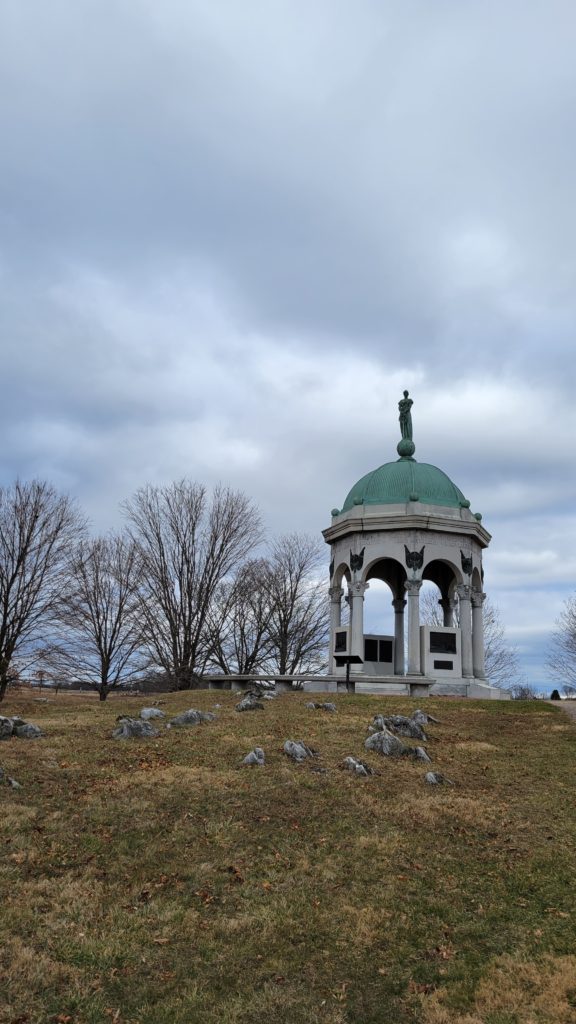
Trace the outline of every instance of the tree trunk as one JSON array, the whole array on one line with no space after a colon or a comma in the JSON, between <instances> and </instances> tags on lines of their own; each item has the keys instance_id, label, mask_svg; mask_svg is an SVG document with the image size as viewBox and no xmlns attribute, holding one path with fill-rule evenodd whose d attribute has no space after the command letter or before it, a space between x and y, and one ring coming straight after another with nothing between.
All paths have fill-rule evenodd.
<instances>
[{"instance_id":1,"label":"tree trunk","mask_svg":"<svg viewBox=\"0 0 576 1024\"><path fill-rule=\"evenodd\" d=\"M99 699L101 702L106 701L109 692L107 687L99 687L98 691L99 695Z\"/></svg>"}]
</instances>

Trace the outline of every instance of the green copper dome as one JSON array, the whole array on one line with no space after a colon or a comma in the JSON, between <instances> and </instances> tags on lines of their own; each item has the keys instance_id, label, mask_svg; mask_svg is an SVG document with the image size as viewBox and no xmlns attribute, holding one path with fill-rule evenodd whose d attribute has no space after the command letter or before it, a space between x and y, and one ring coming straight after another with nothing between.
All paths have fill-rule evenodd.
<instances>
[{"instance_id":1,"label":"green copper dome","mask_svg":"<svg viewBox=\"0 0 576 1024\"><path fill-rule=\"evenodd\" d=\"M415 449L412 433L412 421L411 410L413 403L406 389L398 405L401 439L397 446L397 451L400 457L397 461L384 464L359 480L348 494L341 512L346 512L355 506L366 505L402 504L409 502L421 502L425 504L454 508L470 508L470 503L445 473L436 467L425 463L419 463L413 458ZM333 517L340 513L335 508L332 512Z\"/></svg>"},{"instance_id":2,"label":"green copper dome","mask_svg":"<svg viewBox=\"0 0 576 1024\"><path fill-rule=\"evenodd\" d=\"M429 504L455 508L470 506L462 493L443 471L434 466L418 462L412 458L400 458L399 460L383 465L361 478L350 491L341 510L345 512L357 505L401 504L410 501L418 501Z\"/></svg>"}]
</instances>

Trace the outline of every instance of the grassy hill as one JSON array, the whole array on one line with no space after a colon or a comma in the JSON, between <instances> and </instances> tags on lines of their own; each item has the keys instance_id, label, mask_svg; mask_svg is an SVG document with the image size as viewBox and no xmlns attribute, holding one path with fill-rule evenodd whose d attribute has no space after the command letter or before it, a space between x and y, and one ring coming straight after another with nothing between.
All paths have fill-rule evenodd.
<instances>
[{"instance_id":1,"label":"grassy hill","mask_svg":"<svg viewBox=\"0 0 576 1024\"><path fill-rule=\"evenodd\" d=\"M43 727L45 739L0 743L0 765L23 785L19 791L0 786L0 922L1 1024L192 1024L280 1024L382 1024L559 1024L576 1020L576 976L574 896L576 728L560 709L541 703L489 703L431 699L423 707L442 721L428 728L433 768L454 781L453 787L424 784L425 764L380 758L363 750L366 727L375 713L412 712L416 704L406 699L338 695L336 715L305 709L308 694L285 695L267 703L264 711L236 713L233 695L206 692L169 695L162 708L169 713L221 704L216 723L165 732L154 740L112 741L116 715L137 712L144 700L115 696L103 705L91 697L60 695L43 704L21 695L9 695L0 714L19 714ZM301 739L321 752L316 762L295 766L281 751L287 738ZM365 759L378 773L364 780L337 767L348 753ZM241 768L241 759L256 743L266 749L266 768Z\"/></svg>"}]
</instances>

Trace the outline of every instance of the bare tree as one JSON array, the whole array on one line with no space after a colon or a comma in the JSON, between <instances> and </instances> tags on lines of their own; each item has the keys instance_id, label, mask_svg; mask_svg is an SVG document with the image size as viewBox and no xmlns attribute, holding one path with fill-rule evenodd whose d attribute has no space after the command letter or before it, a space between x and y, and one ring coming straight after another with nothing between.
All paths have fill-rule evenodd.
<instances>
[{"instance_id":1,"label":"bare tree","mask_svg":"<svg viewBox=\"0 0 576 1024\"><path fill-rule=\"evenodd\" d=\"M110 691L131 679L143 669L143 660L141 654L142 640L137 613L140 569L136 547L130 539L113 535L80 542L70 560L70 581L59 604L60 638L46 653L63 677L88 683L98 692L101 701L105 701Z\"/></svg>"},{"instance_id":2,"label":"bare tree","mask_svg":"<svg viewBox=\"0 0 576 1024\"><path fill-rule=\"evenodd\" d=\"M272 643L269 632L272 611L270 599L270 565L266 559L253 559L240 567L235 577L222 583L211 606L209 620L212 653L209 661L227 674L250 674L263 668L272 652Z\"/></svg>"},{"instance_id":3,"label":"bare tree","mask_svg":"<svg viewBox=\"0 0 576 1024\"><path fill-rule=\"evenodd\" d=\"M519 681L520 669L517 649L507 641L504 627L501 622L498 608L487 597L483 606L483 621L486 676L494 686L505 688L515 685L522 685ZM444 621L442 610L438 603L438 594L436 590L427 589L421 594L420 607L421 622L431 625L442 626ZM454 615L455 625L459 626L459 603L456 596Z\"/></svg>"},{"instance_id":4,"label":"bare tree","mask_svg":"<svg viewBox=\"0 0 576 1024\"><path fill-rule=\"evenodd\" d=\"M272 644L272 652L268 662L272 670L281 675L318 670L326 664L329 632L329 611L324 577L324 567L325 559L324 546L313 537L295 533L281 537L272 544L267 585L271 613L268 628L269 637Z\"/></svg>"},{"instance_id":5,"label":"bare tree","mask_svg":"<svg viewBox=\"0 0 576 1024\"><path fill-rule=\"evenodd\" d=\"M54 615L58 601L65 588L69 552L85 529L84 521L75 504L68 496L58 494L50 484L42 481L19 482L0 490L0 701L4 696L11 679L17 678L16 661L22 667L30 664L37 655Z\"/></svg>"},{"instance_id":6,"label":"bare tree","mask_svg":"<svg viewBox=\"0 0 576 1024\"><path fill-rule=\"evenodd\" d=\"M576 693L576 594L567 599L557 620L555 628L550 641L547 659L547 665L555 679L564 684L563 691L566 696Z\"/></svg>"},{"instance_id":7,"label":"bare tree","mask_svg":"<svg viewBox=\"0 0 576 1024\"><path fill-rule=\"evenodd\" d=\"M208 627L210 607L220 585L248 556L261 539L262 532L259 514L248 498L240 492L218 485L209 501L204 486L185 479L164 487L145 486L124 505L131 535L138 550L142 571L139 593L139 616L145 644L152 661L161 666L181 690L198 685L197 674L203 670L212 652L212 633Z\"/></svg>"}]
</instances>

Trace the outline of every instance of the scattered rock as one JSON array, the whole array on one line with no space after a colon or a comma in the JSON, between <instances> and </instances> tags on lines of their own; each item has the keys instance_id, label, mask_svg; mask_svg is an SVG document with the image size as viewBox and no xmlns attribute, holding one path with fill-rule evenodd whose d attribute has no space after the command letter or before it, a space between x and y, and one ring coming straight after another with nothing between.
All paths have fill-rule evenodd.
<instances>
[{"instance_id":1,"label":"scattered rock","mask_svg":"<svg viewBox=\"0 0 576 1024\"><path fill-rule=\"evenodd\" d=\"M40 738L43 734L41 730L38 726L28 723L23 719L17 716L11 717L6 717L0 716L0 740L4 739L8 739L12 736L22 739L29 739Z\"/></svg>"},{"instance_id":2,"label":"scattered rock","mask_svg":"<svg viewBox=\"0 0 576 1024\"><path fill-rule=\"evenodd\" d=\"M374 733L365 740L365 749L372 750L384 756L397 757L407 756L411 751L400 739L385 728Z\"/></svg>"},{"instance_id":3,"label":"scattered rock","mask_svg":"<svg viewBox=\"0 0 576 1024\"><path fill-rule=\"evenodd\" d=\"M249 766L264 766L265 762L265 754L262 748L256 746L243 760L242 764Z\"/></svg>"},{"instance_id":4,"label":"scattered rock","mask_svg":"<svg viewBox=\"0 0 576 1024\"><path fill-rule=\"evenodd\" d=\"M160 719L165 718L165 712L157 707L148 707L140 709L140 718L145 721L156 719Z\"/></svg>"},{"instance_id":5,"label":"scattered rock","mask_svg":"<svg viewBox=\"0 0 576 1024\"><path fill-rule=\"evenodd\" d=\"M235 707L236 711L240 712L258 710L263 710L264 706L258 698L258 694L251 691L246 693L240 702Z\"/></svg>"},{"instance_id":6,"label":"scattered rock","mask_svg":"<svg viewBox=\"0 0 576 1024\"><path fill-rule=\"evenodd\" d=\"M304 706L308 709L315 710L323 710L330 713L334 713L338 711L335 703L331 702L325 702L321 703L315 702L309 702Z\"/></svg>"},{"instance_id":7,"label":"scattered rock","mask_svg":"<svg viewBox=\"0 0 576 1024\"><path fill-rule=\"evenodd\" d=\"M428 714L419 709L417 709L412 715L412 720L416 722L420 725L425 725L429 723L440 724L440 720L439 720Z\"/></svg>"},{"instance_id":8,"label":"scattered rock","mask_svg":"<svg viewBox=\"0 0 576 1024\"><path fill-rule=\"evenodd\" d=\"M418 746L410 752L414 759L426 763L431 763L431 758L423 747Z\"/></svg>"},{"instance_id":9,"label":"scattered rock","mask_svg":"<svg viewBox=\"0 0 576 1024\"><path fill-rule=\"evenodd\" d=\"M13 778L7 775L4 770L0 767L0 784L4 783L12 788L17 789L21 788L21 784L19 783Z\"/></svg>"},{"instance_id":10,"label":"scattered rock","mask_svg":"<svg viewBox=\"0 0 576 1024\"><path fill-rule=\"evenodd\" d=\"M427 772L425 776L425 782L430 785L436 785L443 784L454 785L451 781L441 774L433 772Z\"/></svg>"},{"instance_id":11,"label":"scattered rock","mask_svg":"<svg viewBox=\"0 0 576 1024\"><path fill-rule=\"evenodd\" d=\"M18 738L23 739L30 739L41 738L43 734L39 727L30 723L22 723L24 724L14 726L13 734Z\"/></svg>"},{"instance_id":12,"label":"scattered rock","mask_svg":"<svg viewBox=\"0 0 576 1024\"><path fill-rule=\"evenodd\" d=\"M143 738L157 737L160 732L148 722L138 719L120 716L117 720L119 723L118 727L112 732L112 737L116 739Z\"/></svg>"},{"instance_id":13,"label":"scattered rock","mask_svg":"<svg viewBox=\"0 0 576 1024\"><path fill-rule=\"evenodd\" d=\"M0 740L8 739L12 736L13 728L13 724L11 719L6 717L0 716Z\"/></svg>"},{"instance_id":14,"label":"scattered rock","mask_svg":"<svg viewBox=\"0 0 576 1024\"><path fill-rule=\"evenodd\" d=\"M427 738L421 726L413 719L398 715L388 716L378 715L374 717L372 724L372 729L378 731L386 729L400 735L415 739L419 739L426 742Z\"/></svg>"},{"instance_id":15,"label":"scattered rock","mask_svg":"<svg viewBox=\"0 0 576 1024\"><path fill-rule=\"evenodd\" d=\"M297 741L287 740L284 744L283 751L291 758L297 762L301 762L306 759L318 756L318 752L308 746L301 741Z\"/></svg>"},{"instance_id":16,"label":"scattered rock","mask_svg":"<svg viewBox=\"0 0 576 1024\"><path fill-rule=\"evenodd\" d=\"M357 759L351 756L347 756L344 760L341 765L342 768L361 776L368 776L373 774L373 770L364 762Z\"/></svg>"},{"instance_id":17,"label":"scattered rock","mask_svg":"<svg viewBox=\"0 0 576 1024\"><path fill-rule=\"evenodd\" d=\"M204 712L194 709L188 709L188 710L176 716L167 723L167 728L192 726L211 721L216 720L216 715L211 712Z\"/></svg>"},{"instance_id":18,"label":"scattered rock","mask_svg":"<svg viewBox=\"0 0 576 1024\"><path fill-rule=\"evenodd\" d=\"M369 750L373 750L385 756L394 757L409 757L423 762L430 763L431 759L423 747L419 747L413 748L405 744L396 736L385 728L374 732L365 740L365 748Z\"/></svg>"}]
</instances>

